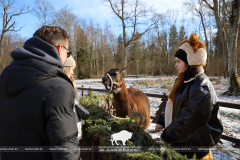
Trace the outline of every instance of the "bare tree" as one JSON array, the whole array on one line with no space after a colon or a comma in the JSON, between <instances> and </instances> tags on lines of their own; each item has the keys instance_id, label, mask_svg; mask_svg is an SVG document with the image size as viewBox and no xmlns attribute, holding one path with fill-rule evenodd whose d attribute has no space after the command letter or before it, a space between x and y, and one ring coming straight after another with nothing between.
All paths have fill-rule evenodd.
<instances>
[{"instance_id":1,"label":"bare tree","mask_svg":"<svg viewBox=\"0 0 240 160\"><path fill-rule=\"evenodd\" d=\"M201 0L189 0L184 3L190 10L195 15L200 18L200 19L204 33L206 49L208 54L208 57L210 57L209 50L209 42L207 32L207 28L206 23L205 21L207 20L206 13L207 12L206 7L204 4L205 3ZM206 71L208 72L209 68L208 70L210 64L209 61L210 63L210 58L208 58L207 61Z\"/></svg>"},{"instance_id":2,"label":"bare tree","mask_svg":"<svg viewBox=\"0 0 240 160\"><path fill-rule=\"evenodd\" d=\"M117 49L117 39L113 33L111 32L113 32L112 29L109 35L108 34L109 43L107 55L107 59L106 63L107 63L106 67L109 68L113 66L117 66L116 65L114 58L115 53L116 55Z\"/></svg>"},{"instance_id":3,"label":"bare tree","mask_svg":"<svg viewBox=\"0 0 240 160\"><path fill-rule=\"evenodd\" d=\"M7 32L4 39L3 46L4 46L3 49L3 53L1 67L3 69L8 65L9 65L12 60L12 57L10 55L11 51L17 48L22 47L24 43L27 40L23 38L18 33L14 32ZM0 70L0 74L2 71L3 70Z\"/></svg>"},{"instance_id":4,"label":"bare tree","mask_svg":"<svg viewBox=\"0 0 240 160\"><path fill-rule=\"evenodd\" d=\"M228 52L228 78L229 86L228 90L223 94L228 95L240 95L240 85L237 74L237 59L236 55L237 41L239 29L240 17L240 0L233 0L231 4L231 11L229 19L230 26L230 30L229 40L228 40L226 35L226 31L222 22L222 19L220 15L219 8L219 2L218 0L214 0L213 7L207 0L203 0L210 9L214 12L215 18L217 25L219 31L220 29L222 42L225 51ZM225 2L224 0L223 7L227 7L225 5L224 6Z\"/></svg>"},{"instance_id":5,"label":"bare tree","mask_svg":"<svg viewBox=\"0 0 240 160\"><path fill-rule=\"evenodd\" d=\"M156 19L148 25L148 27L141 32L137 31L139 32L138 36L134 36L136 35L137 28L140 24L145 23L140 20L149 17L149 14L153 13L151 8L147 10L140 0L105 0L108 1L112 10L117 17L121 20L123 32L124 53L123 68L127 67L127 48L131 42L132 42L138 39L145 33L151 29L153 29L158 19ZM128 28L133 28L130 38L127 41L127 36L126 29ZM123 76L126 76L126 72L125 75Z\"/></svg>"},{"instance_id":6,"label":"bare tree","mask_svg":"<svg viewBox=\"0 0 240 160\"><path fill-rule=\"evenodd\" d=\"M10 31L16 32L21 30L23 27L18 28L20 29L15 29L16 22L13 18L29 12L29 6L27 6L25 5L16 7L13 0L9 0L5 1L6 0L1 0L0 5L2 9L2 14L1 12L3 23L0 41L0 64L1 64L3 56L3 44L5 36L6 33ZM1 67L0 65L0 70L2 70Z\"/></svg>"},{"instance_id":7,"label":"bare tree","mask_svg":"<svg viewBox=\"0 0 240 160\"><path fill-rule=\"evenodd\" d=\"M168 14L161 14L163 15L158 15L161 17L159 22L161 23L156 24L157 41L157 42L159 46L159 52L160 50L159 57L160 55L159 60L159 68L160 74L164 73L162 71L162 67L164 63L164 62L168 62L168 59L165 57L169 57L166 55L168 55L167 50L168 49L167 44L167 31L165 29L165 25L167 22L167 16L171 16ZM169 64L170 63L165 64L168 66ZM167 68L167 72L168 74L168 70Z\"/></svg>"},{"instance_id":8,"label":"bare tree","mask_svg":"<svg viewBox=\"0 0 240 160\"><path fill-rule=\"evenodd\" d=\"M102 74L104 75L106 70L108 69L106 65L109 63L107 62L105 65L105 58L107 58L107 61L108 59L108 55L106 54L107 50L108 45L109 46L108 42L107 37L111 37L109 36L110 34L110 29L109 31L110 25L106 22L105 21L104 28L105 29L101 30L101 45L102 61Z\"/></svg>"},{"instance_id":9,"label":"bare tree","mask_svg":"<svg viewBox=\"0 0 240 160\"><path fill-rule=\"evenodd\" d=\"M47 0L35 0L34 9L32 10L32 14L36 16L39 20L39 24L40 26L45 25L47 25L49 23L49 19L54 12L54 6Z\"/></svg>"},{"instance_id":10,"label":"bare tree","mask_svg":"<svg viewBox=\"0 0 240 160\"><path fill-rule=\"evenodd\" d=\"M129 68L136 73L137 77L139 76L139 63L141 60L141 49L140 42L141 41L137 40L133 42L132 42L129 48L130 54L129 56L130 60L129 62L133 64L132 67L132 69L130 65L129 65L130 67ZM138 34L138 33L139 32L135 33ZM136 34L135 36L137 36Z\"/></svg>"},{"instance_id":11,"label":"bare tree","mask_svg":"<svg viewBox=\"0 0 240 160\"><path fill-rule=\"evenodd\" d=\"M59 26L66 30L68 33L70 37L69 40L69 50L73 52L73 56L77 55L76 54L76 46L74 44L74 27L77 27L79 23L79 20L76 15L71 12L67 7L64 7L54 13L54 15L51 20L51 24L54 25Z\"/></svg>"},{"instance_id":12,"label":"bare tree","mask_svg":"<svg viewBox=\"0 0 240 160\"><path fill-rule=\"evenodd\" d=\"M172 55L174 51L177 46L176 44L171 44L171 28L175 25L176 25L178 18L178 11L176 10L168 10L164 13L159 15L160 21L159 19L159 23L157 23L157 25L158 31L157 29L158 38L158 42L160 45L162 49L164 57L165 55L166 57L166 62L167 62L166 66L167 75L170 75L172 72L175 65L172 64L174 64ZM163 36L160 36L160 31L162 35ZM160 37L162 38L160 39L159 39ZM175 35L177 35L176 33Z\"/></svg>"},{"instance_id":13,"label":"bare tree","mask_svg":"<svg viewBox=\"0 0 240 160\"><path fill-rule=\"evenodd\" d=\"M99 64L101 52L101 46L100 48L101 44L101 33L100 35L102 28L101 30L100 24L97 24L96 33L95 31L96 35L97 38L95 43L96 49L96 53L95 51L96 56L95 63L96 76L100 75L99 74Z\"/></svg>"},{"instance_id":14,"label":"bare tree","mask_svg":"<svg viewBox=\"0 0 240 160\"><path fill-rule=\"evenodd\" d=\"M95 71L97 71L96 66L97 66L97 62L98 54L97 55L98 46L97 48L98 43L97 45L98 35L98 29L94 27L94 25L93 20L90 20L89 26L87 28L87 32L89 33L88 38L89 51L90 59L90 71L91 76L93 76Z\"/></svg>"}]
</instances>

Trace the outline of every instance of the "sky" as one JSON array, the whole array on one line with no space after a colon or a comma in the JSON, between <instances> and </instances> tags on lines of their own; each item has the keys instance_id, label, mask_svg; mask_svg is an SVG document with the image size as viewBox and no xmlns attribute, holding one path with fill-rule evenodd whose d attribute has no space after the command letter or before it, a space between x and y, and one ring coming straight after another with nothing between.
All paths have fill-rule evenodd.
<instances>
[{"instance_id":1,"label":"sky","mask_svg":"<svg viewBox=\"0 0 240 160\"><path fill-rule=\"evenodd\" d=\"M108 3L103 0L73 0L69 1L63 0L50 0L51 4L52 3L55 8L55 10L58 10L64 7L65 8L66 7L80 19L91 20L93 20L94 23L98 23L103 26L106 21L117 31L121 31L121 22L114 14L109 7L106 6ZM18 32L22 37L29 38L33 35L34 31L38 29L37 22L38 24L38 18L33 15L34 14L29 13L16 17L16 29L21 28L19 27L25 26ZM145 3L145 6L154 8L155 12L162 13L170 9L181 9L184 1L182 0L175 0L169 1L163 0L165 1L159 0L142 0L143 3ZM34 5L34 0L14 0L17 5L17 6L28 5L31 7L35 6ZM2 21L1 19L0 24L2 27Z\"/></svg>"}]
</instances>

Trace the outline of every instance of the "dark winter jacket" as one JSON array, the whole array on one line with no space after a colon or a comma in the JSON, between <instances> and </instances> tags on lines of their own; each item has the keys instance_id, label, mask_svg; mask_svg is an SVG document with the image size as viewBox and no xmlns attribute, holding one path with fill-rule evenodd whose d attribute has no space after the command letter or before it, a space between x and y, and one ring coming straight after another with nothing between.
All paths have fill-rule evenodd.
<instances>
[{"instance_id":1,"label":"dark winter jacket","mask_svg":"<svg viewBox=\"0 0 240 160\"><path fill-rule=\"evenodd\" d=\"M77 129L75 113L73 112L74 100L74 92L71 80L62 72L62 62L55 47L36 37L32 37L25 42L23 48L18 48L11 52L13 60L10 65L5 68L0 77L0 147L4 146L5 147L9 146L18 147L22 152L1 152L1 160L38 160L48 160L53 159L57 160L64 159L75 160L79 159L80 153L78 149L73 149L78 147ZM39 147L43 148L44 152L29 152L23 148L33 148L35 147ZM65 149L60 150L58 149L65 147Z\"/></svg>"},{"instance_id":2,"label":"dark winter jacket","mask_svg":"<svg viewBox=\"0 0 240 160\"><path fill-rule=\"evenodd\" d=\"M188 69L185 76L184 80L177 90L175 94L173 103L172 122L164 131L162 137L168 142L172 144L176 151L184 155L187 154L188 158L192 158L195 152L198 158L202 158L208 154L208 150L204 150L209 147L214 146L218 143L221 137L222 131L223 133L223 128L220 116L218 99L213 87L209 79L204 72L200 74L200 70L192 70ZM191 152L178 150L181 147L191 148ZM159 119L159 124L164 124L164 119L162 114Z\"/></svg>"}]
</instances>

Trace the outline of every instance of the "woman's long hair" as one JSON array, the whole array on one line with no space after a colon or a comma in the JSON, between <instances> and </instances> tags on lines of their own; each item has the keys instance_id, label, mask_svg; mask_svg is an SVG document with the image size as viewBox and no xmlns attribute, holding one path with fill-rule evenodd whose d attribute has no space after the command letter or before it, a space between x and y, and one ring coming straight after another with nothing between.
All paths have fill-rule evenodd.
<instances>
[{"instance_id":1,"label":"woman's long hair","mask_svg":"<svg viewBox=\"0 0 240 160\"><path fill-rule=\"evenodd\" d=\"M75 81L72 75L70 75L70 72L72 67L63 67L63 71L71 80L73 84L75 96L75 100L77 97L77 89Z\"/></svg>"},{"instance_id":2,"label":"woman's long hair","mask_svg":"<svg viewBox=\"0 0 240 160\"><path fill-rule=\"evenodd\" d=\"M173 87L168 97L170 99L173 101L174 99L175 94L178 88L183 81L185 77L189 76L191 76L189 77L194 76L194 72L199 68L204 66L208 63L206 61L204 64L200 65L196 65L188 66L188 69L182 73L180 73L177 75L178 79L178 80L174 86Z\"/></svg>"}]
</instances>

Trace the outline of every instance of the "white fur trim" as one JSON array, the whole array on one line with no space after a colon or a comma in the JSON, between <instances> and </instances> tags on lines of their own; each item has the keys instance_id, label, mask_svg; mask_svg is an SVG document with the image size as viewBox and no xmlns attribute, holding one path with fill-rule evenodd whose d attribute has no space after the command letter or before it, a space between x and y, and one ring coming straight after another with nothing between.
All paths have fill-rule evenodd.
<instances>
[{"instance_id":1,"label":"white fur trim","mask_svg":"<svg viewBox=\"0 0 240 160\"><path fill-rule=\"evenodd\" d=\"M172 122L172 117L173 103L171 99L168 99L168 101L166 105L165 114L165 128L167 128Z\"/></svg>"},{"instance_id":2,"label":"white fur trim","mask_svg":"<svg viewBox=\"0 0 240 160\"><path fill-rule=\"evenodd\" d=\"M194 54L194 50L193 49L188 42L186 42L184 43L178 48L184 50L187 54L187 58L189 66L190 65L201 65L205 63L207 59L207 53L205 49L201 48L199 48Z\"/></svg>"},{"instance_id":3,"label":"white fur trim","mask_svg":"<svg viewBox=\"0 0 240 160\"><path fill-rule=\"evenodd\" d=\"M184 81L184 83L188 83L195 79L196 78L192 78L187 81Z\"/></svg>"}]
</instances>

